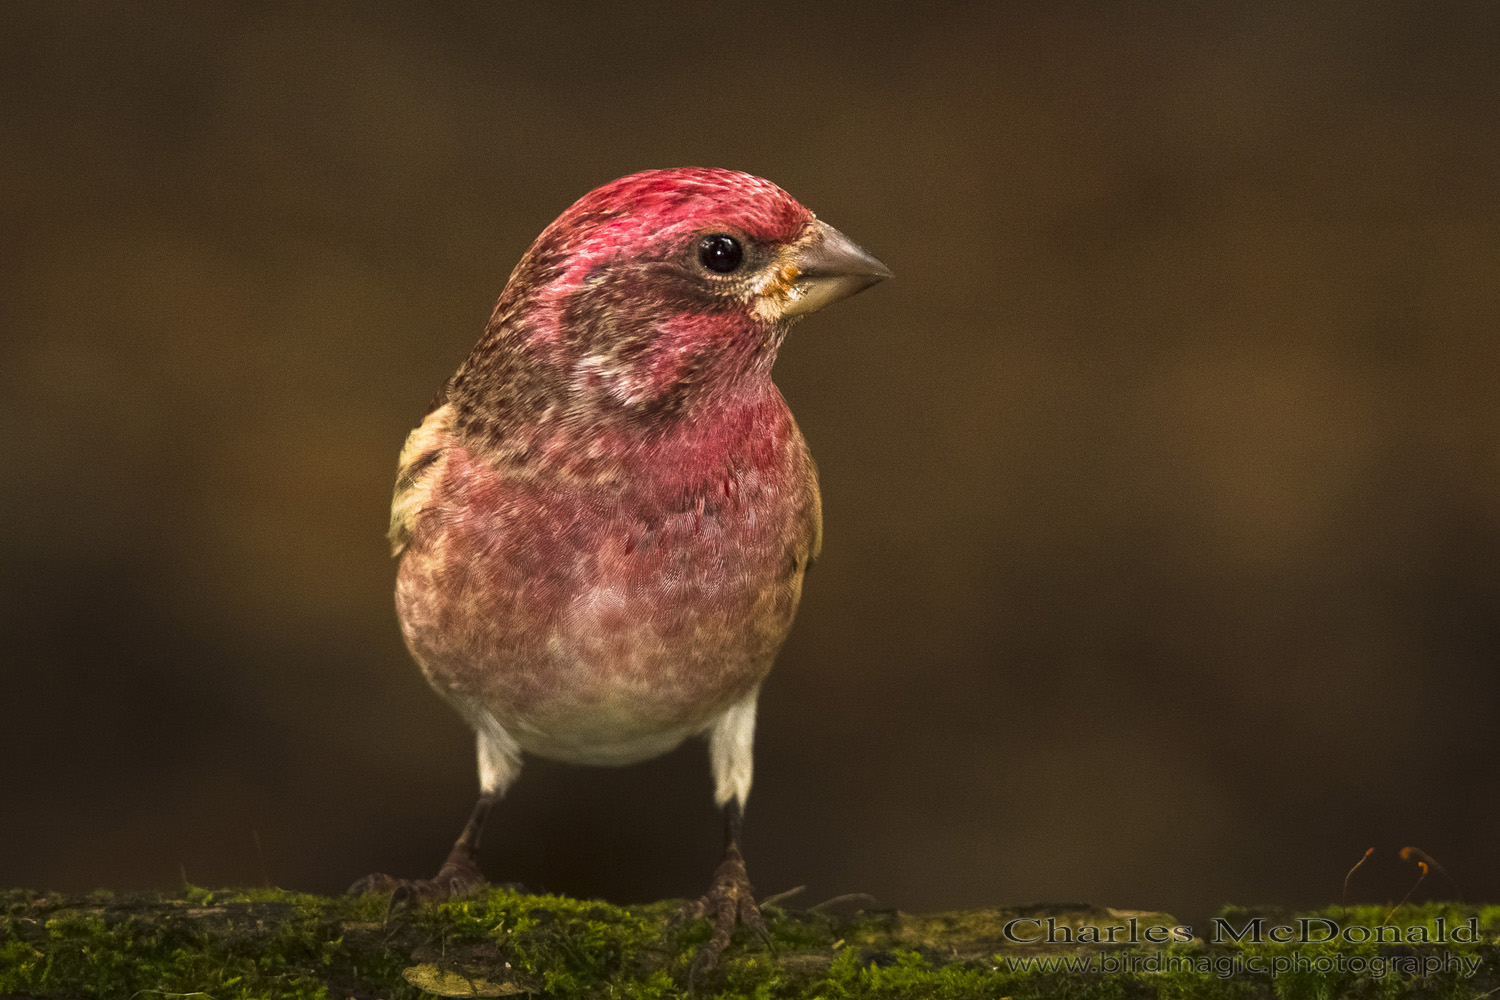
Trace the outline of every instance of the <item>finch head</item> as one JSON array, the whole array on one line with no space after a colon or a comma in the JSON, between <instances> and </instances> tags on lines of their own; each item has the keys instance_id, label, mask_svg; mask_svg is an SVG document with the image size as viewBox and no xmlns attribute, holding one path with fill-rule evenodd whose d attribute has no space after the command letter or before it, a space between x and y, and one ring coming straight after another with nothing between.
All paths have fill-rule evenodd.
<instances>
[{"instance_id":1,"label":"finch head","mask_svg":"<svg viewBox=\"0 0 1500 1000\"><path fill-rule=\"evenodd\" d=\"M543 231L511 275L485 335L449 386L446 397L459 402L460 421L494 430L498 422L565 420L574 424L639 423L648 427L767 380L787 327L798 318L890 276L885 266L768 180L724 169L685 168L642 172L615 180L584 195Z\"/></svg>"}]
</instances>

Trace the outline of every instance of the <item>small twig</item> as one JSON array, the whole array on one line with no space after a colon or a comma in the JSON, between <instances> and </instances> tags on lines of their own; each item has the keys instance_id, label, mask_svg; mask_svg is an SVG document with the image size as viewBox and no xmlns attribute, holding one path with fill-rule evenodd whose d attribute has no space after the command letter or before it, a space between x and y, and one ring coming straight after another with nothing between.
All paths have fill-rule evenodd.
<instances>
[{"instance_id":1,"label":"small twig","mask_svg":"<svg viewBox=\"0 0 1500 1000\"><path fill-rule=\"evenodd\" d=\"M806 890L807 886L801 885L771 895L762 900L758 905L762 908L779 905L785 901L794 897L800 894Z\"/></svg>"},{"instance_id":2,"label":"small twig","mask_svg":"<svg viewBox=\"0 0 1500 1000\"><path fill-rule=\"evenodd\" d=\"M1343 888L1340 899L1340 907L1346 906L1347 894L1351 877L1358 868L1362 866L1367 859L1374 853L1375 849L1373 846L1368 848L1361 857L1348 871L1343 881Z\"/></svg>"},{"instance_id":3,"label":"small twig","mask_svg":"<svg viewBox=\"0 0 1500 1000\"><path fill-rule=\"evenodd\" d=\"M1421 873L1417 881L1411 888L1398 904L1389 911L1381 921L1382 925L1387 923L1397 910L1409 900L1415 890L1427 876L1428 872L1428 865L1424 862L1418 860L1417 864L1421 871Z\"/></svg>"},{"instance_id":4,"label":"small twig","mask_svg":"<svg viewBox=\"0 0 1500 1000\"><path fill-rule=\"evenodd\" d=\"M832 906L849 901L860 900L878 904L879 900L871 894L865 893L847 893L824 901L809 908L809 912L821 912Z\"/></svg>"},{"instance_id":5,"label":"small twig","mask_svg":"<svg viewBox=\"0 0 1500 1000\"><path fill-rule=\"evenodd\" d=\"M1403 861L1413 861L1424 862L1450 885L1457 895L1460 902L1464 899L1462 891L1456 881L1446 871L1444 867L1429 854L1421 849L1414 846L1407 846L1400 849L1399 856Z\"/></svg>"}]
</instances>

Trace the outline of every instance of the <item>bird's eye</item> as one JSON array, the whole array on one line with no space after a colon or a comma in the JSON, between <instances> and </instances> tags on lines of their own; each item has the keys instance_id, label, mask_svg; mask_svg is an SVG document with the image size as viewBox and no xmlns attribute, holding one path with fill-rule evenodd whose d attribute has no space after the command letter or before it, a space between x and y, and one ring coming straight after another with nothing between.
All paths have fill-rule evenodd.
<instances>
[{"instance_id":1,"label":"bird's eye","mask_svg":"<svg viewBox=\"0 0 1500 1000\"><path fill-rule=\"evenodd\" d=\"M702 239L699 249L699 256L703 265L710 270L719 273L731 273L739 267L743 259L743 250L739 241L728 234L711 234Z\"/></svg>"}]
</instances>

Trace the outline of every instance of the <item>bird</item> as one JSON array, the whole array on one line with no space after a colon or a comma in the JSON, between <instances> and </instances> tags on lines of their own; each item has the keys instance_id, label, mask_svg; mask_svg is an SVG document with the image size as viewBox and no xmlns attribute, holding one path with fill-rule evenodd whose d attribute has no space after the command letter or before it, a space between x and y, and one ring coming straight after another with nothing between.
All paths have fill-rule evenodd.
<instances>
[{"instance_id":1,"label":"bird","mask_svg":"<svg viewBox=\"0 0 1500 1000\"><path fill-rule=\"evenodd\" d=\"M578 199L540 234L515 267L476 346L438 394L400 452L388 537L398 564L394 602L405 643L427 681L475 731L480 793L468 820L438 873L428 880L366 875L350 891L389 892L393 903L461 897L486 884L476 858L486 818L520 773L524 754L583 765L622 766L660 756L693 737L706 737L725 850L705 895L684 905L685 918L711 917L713 933L693 963L694 974L713 969L739 923L768 939L742 854L743 816L753 777L753 740L759 691L793 622L806 572L822 547L822 513L817 471L805 440L771 375L782 342L794 321L891 276L885 265L768 180L732 169L686 167L641 171L604 184Z\"/></svg>"}]
</instances>

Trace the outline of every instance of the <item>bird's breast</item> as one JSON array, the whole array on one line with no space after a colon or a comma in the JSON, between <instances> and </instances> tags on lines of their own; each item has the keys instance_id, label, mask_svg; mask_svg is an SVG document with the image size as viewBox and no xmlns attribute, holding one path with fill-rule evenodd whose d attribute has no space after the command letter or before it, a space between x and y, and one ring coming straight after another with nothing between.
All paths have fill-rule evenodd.
<instances>
[{"instance_id":1,"label":"bird's breast","mask_svg":"<svg viewBox=\"0 0 1500 1000\"><path fill-rule=\"evenodd\" d=\"M528 750L564 759L607 764L653 756L700 729L763 678L792 622L817 525L816 479L799 436L763 456L729 456L687 477L679 460L605 486L507 472L450 443L438 482L431 484L398 574L397 605L406 640L435 688L479 698Z\"/></svg>"}]
</instances>

